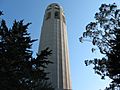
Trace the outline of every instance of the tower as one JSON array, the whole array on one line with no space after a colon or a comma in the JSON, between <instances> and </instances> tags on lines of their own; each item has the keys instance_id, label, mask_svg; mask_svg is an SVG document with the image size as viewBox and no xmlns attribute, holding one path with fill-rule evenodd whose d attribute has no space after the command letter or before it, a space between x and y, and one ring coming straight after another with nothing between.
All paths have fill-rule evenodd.
<instances>
[{"instance_id":1,"label":"tower","mask_svg":"<svg viewBox=\"0 0 120 90\"><path fill-rule=\"evenodd\" d=\"M50 77L50 83L51 81L55 89L56 90L71 90L71 84L70 75L69 58L68 44L67 35L66 25L64 13L63 9L57 4L55 3L48 5L47 10L46 8L45 13L43 23L41 30L41 35L40 39L39 50L38 52L40 53L40 51L46 49L44 48L49 47L52 51L52 55L48 58L54 63L50 65L48 65L47 71L50 72L49 79Z\"/></svg>"}]
</instances>

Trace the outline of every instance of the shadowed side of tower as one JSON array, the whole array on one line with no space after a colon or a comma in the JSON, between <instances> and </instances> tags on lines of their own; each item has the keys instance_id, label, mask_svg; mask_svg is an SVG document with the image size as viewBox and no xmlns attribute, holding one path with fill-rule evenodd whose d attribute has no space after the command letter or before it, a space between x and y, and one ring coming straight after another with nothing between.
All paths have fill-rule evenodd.
<instances>
[{"instance_id":1,"label":"shadowed side of tower","mask_svg":"<svg viewBox=\"0 0 120 90\"><path fill-rule=\"evenodd\" d=\"M55 89L56 90L71 90L71 86L70 73L69 56L68 45L67 34L65 18L63 9L57 4L55 3L51 4L47 7L47 8L45 12L43 23L41 31L41 35L40 40L39 49L38 53L41 53L39 52L47 47L49 47L52 51L52 55L48 58L54 63L50 65L48 65L47 71L50 72L49 79L50 77L50 83L51 81Z\"/></svg>"}]
</instances>

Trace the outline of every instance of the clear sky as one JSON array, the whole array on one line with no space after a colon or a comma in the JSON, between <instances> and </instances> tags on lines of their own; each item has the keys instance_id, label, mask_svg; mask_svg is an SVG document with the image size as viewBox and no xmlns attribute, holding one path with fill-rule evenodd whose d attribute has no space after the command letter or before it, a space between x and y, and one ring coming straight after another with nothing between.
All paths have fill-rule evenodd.
<instances>
[{"instance_id":1,"label":"clear sky","mask_svg":"<svg viewBox=\"0 0 120 90\"><path fill-rule=\"evenodd\" d=\"M103 89L107 86L110 81L110 79L102 80L99 78L101 77L95 74L94 75L93 67L92 66L86 67L84 63L84 60L88 59L92 59L95 57L101 57L101 55L97 52L94 53L94 55L91 51L91 44L87 42L81 44L79 41L79 37L81 36L85 29L85 26L90 22L94 20L94 16L95 12L97 12L100 5L104 3L111 4L115 2L118 6L120 4L120 0L0 0L0 10L4 11L4 16L1 17L7 21L7 25L10 27L11 27L14 20L20 20L24 19L25 23L29 22L33 22L32 23L29 27L29 32L30 32L33 39L39 39L40 36L40 33L43 20L44 12L47 6L52 3L57 3L63 7L65 13L67 25L68 38L69 44L70 59L71 73L72 86L73 90L96 90ZM34 43L33 48L32 48L35 53L33 54L37 53L38 49L38 44L39 40L38 41Z\"/></svg>"}]
</instances>

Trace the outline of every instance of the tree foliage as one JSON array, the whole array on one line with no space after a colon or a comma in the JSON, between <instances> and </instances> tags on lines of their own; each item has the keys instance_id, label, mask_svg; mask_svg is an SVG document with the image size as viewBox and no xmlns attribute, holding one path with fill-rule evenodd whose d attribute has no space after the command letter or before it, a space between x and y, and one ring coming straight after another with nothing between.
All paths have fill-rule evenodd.
<instances>
[{"instance_id":1,"label":"tree foliage","mask_svg":"<svg viewBox=\"0 0 120 90\"><path fill-rule=\"evenodd\" d=\"M44 70L48 67L46 66L51 63L52 63L48 58L49 55L51 55L51 49L50 51L48 47L44 50L40 52L42 53L35 58L32 55L31 47L34 41L36 41L37 40L32 40L29 33L27 31L28 27L30 24L31 23L23 24L23 20L19 21L14 21L12 28L8 29L5 20L1 19L0 24L0 90L35 90L39 85L39 90L47 90L52 88L51 84L46 81L50 78L48 78L47 74L50 74ZM2 15L2 12L0 12L0 15Z\"/></svg>"},{"instance_id":2,"label":"tree foliage","mask_svg":"<svg viewBox=\"0 0 120 90\"><path fill-rule=\"evenodd\" d=\"M95 21L94 22L90 22L86 27L86 31L84 32L82 37L80 37L80 42L85 41L86 38L91 40L93 45L97 46L100 52L106 56L101 59L96 58L93 60L86 60L85 62L86 66L91 65L89 64L94 64L94 68L95 72L96 73L101 76L102 79L104 79L106 75L107 76L113 80L111 83L109 88L106 88L106 90L118 90L118 87L120 90L120 9L118 9L116 4L115 3L107 5L108 4L102 4L99 9L99 12L96 13L94 19L95 17ZM92 49L93 53L95 49L93 47Z\"/></svg>"}]
</instances>

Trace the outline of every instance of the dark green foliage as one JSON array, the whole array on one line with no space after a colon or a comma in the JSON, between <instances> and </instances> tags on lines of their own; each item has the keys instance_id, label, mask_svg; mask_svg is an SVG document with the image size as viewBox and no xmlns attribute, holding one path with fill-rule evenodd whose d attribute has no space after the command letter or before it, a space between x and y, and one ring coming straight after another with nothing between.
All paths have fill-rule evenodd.
<instances>
[{"instance_id":1,"label":"dark green foliage","mask_svg":"<svg viewBox=\"0 0 120 90\"><path fill-rule=\"evenodd\" d=\"M0 16L3 15L3 11L0 11Z\"/></svg>"},{"instance_id":2,"label":"dark green foliage","mask_svg":"<svg viewBox=\"0 0 120 90\"><path fill-rule=\"evenodd\" d=\"M86 66L91 65L89 64L94 64L94 68L95 72L96 73L101 76L102 79L104 79L106 75L107 76L113 80L111 83L109 88L106 88L106 90L116 90L120 89L120 9L117 9L117 7L115 3L113 4L108 4L110 5L104 4L103 3L99 9L99 12L95 14L95 20L94 22L90 22L86 27L86 31L84 32L82 37L80 37L80 40L81 42L85 40L86 38L92 40L92 44L98 47L99 51L106 56L101 59L97 59L97 58L93 60L86 60L85 62ZM96 49L92 48L92 52L94 52L94 50ZM116 88L118 89L115 89Z\"/></svg>"},{"instance_id":3,"label":"dark green foliage","mask_svg":"<svg viewBox=\"0 0 120 90\"><path fill-rule=\"evenodd\" d=\"M35 58L33 58L32 54L31 47L34 41L36 41L37 40L32 40L29 33L28 34L27 29L30 24L30 23L24 25L23 22L23 20L19 21L14 21L12 28L9 29L7 28L5 20L1 20L0 25L0 90L33 90L39 87L39 90L46 90L42 88L52 88L51 84L46 81L49 79L47 76L49 73L45 72L45 70L43 69L47 68L47 65L51 63L52 63L49 59L48 61L48 56L51 55L51 50L48 49L50 48L47 48L41 52L42 53ZM0 12L0 15L2 15L2 12Z\"/></svg>"}]
</instances>

